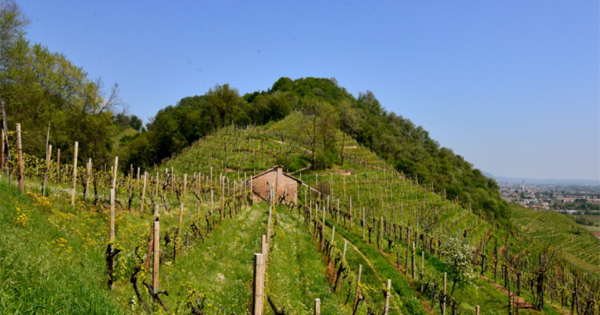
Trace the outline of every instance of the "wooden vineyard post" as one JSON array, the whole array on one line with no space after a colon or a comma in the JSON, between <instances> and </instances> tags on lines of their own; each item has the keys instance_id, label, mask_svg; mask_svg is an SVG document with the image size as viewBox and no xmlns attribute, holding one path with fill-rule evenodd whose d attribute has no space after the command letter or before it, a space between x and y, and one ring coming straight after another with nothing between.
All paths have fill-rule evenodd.
<instances>
[{"instance_id":1,"label":"wooden vineyard post","mask_svg":"<svg viewBox=\"0 0 600 315\"><path fill-rule=\"evenodd\" d=\"M325 233L325 221L326 209L324 206L323 210L322 225L322 247L325 248L325 239L324 241Z\"/></svg>"},{"instance_id":2,"label":"wooden vineyard post","mask_svg":"<svg viewBox=\"0 0 600 315\"><path fill-rule=\"evenodd\" d=\"M268 245L270 242L271 231L272 213L272 206L269 207L269 212L267 226L267 236L266 234L267 239L266 240Z\"/></svg>"},{"instance_id":3,"label":"wooden vineyard post","mask_svg":"<svg viewBox=\"0 0 600 315\"><path fill-rule=\"evenodd\" d=\"M174 174L174 170L173 166L171 166L170 187L170 193L173 194L174 190L174 179L175 181Z\"/></svg>"},{"instance_id":4,"label":"wooden vineyard post","mask_svg":"<svg viewBox=\"0 0 600 315\"><path fill-rule=\"evenodd\" d=\"M3 123L2 128L4 132L4 137L2 141L6 146L3 150L4 153L6 150L7 156L7 161L11 160L10 150L10 146L8 140L8 131L6 114L5 107L4 99L3 98L0 102L2 114L2 121ZM10 181L11 179L10 168L7 162L6 172L10 187Z\"/></svg>"},{"instance_id":5,"label":"wooden vineyard post","mask_svg":"<svg viewBox=\"0 0 600 315\"><path fill-rule=\"evenodd\" d=\"M353 224L352 219L353 219L352 202L352 196L350 196L349 205L349 214L350 228L352 231Z\"/></svg>"},{"instance_id":6,"label":"wooden vineyard post","mask_svg":"<svg viewBox=\"0 0 600 315\"><path fill-rule=\"evenodd\" d=\"M187 202L186 201L187 187L187 174L188 173L184 174L183 192L183 203Z\"/></svg>"},{"instance_id":7,"label":"wooden vineyard post","mask_svg":"<svg viewBox=\"0 0 600 315\"><path fill-rule=\"evenodd\" d=\"M46 192L46 188L48 176L48 174L50 170L50 163L51 159L52 145L48 145L46 157L46 166L44 174L44 179L42 187L42 196L45 196Z\"/></svg>"},{"instance_id":8,"label":"wooden vineyard post","mask_svg":"<svg viewBox=\"0 0 600 315\"><path fill-rule=\"evenodd\" d=\"M344 246L342 258L342 261L345 261L346 253L347 249L347 245L348 243L345 239L344 244Z\"/></svg>"},{"instance_id":9,"label":"wooden vineyard post","mask_svg":"<svg viewBox=\"0 0 600 315\"><path fill-rule=\"evenodd\" d=\"M113 275L114 269L114 256L120 252L114 249L115 235L115 193L114 189L110 189L110 226L109 243L107 247L106 256L107 270L109 279L108 280L108 286L111 291L114 287L114 279Z\"/></svg>"},{"instance_id":10,"label":"wooden vineyard post","mask_svg":"<svg viewBox=\"0 0 600 315\"><path fill-rule=\"evenodd\" d=\"M405 266L405 275L408 275L408 264L409 258L410 240L410 227L407 227L407 238L406 247Z\"/></svg>"},{"instance_id":11,"label":"wooden vineyard post","mask_svg":"<svg viewBox=\"0 0 600 315\"><path fill-rule=\"evenodd\" d=\"M383 216L381 217L380 218L380 238L380 247L383 251L384 243L384 220Z\"/></svg>"},{"instance_id":12,"label":"wooden vineyard post","mask_svg":"<svg viewBox=\"0 0 600 315\"><path fill-rule=\"evenodd\" d=\"M89 158L86 169L87 170L86 175L86 188L84 198L85 202L87 202L87 195L89 191L89 185L91 173L92 167L92 160L93 159Z\"/></svg>"},{"instance_id":13,"label":"wooden vineyard post","mask_svg":"<svg viewBox=\"0 0 600 315\"><path fill-rule=\"evenodd\" d=\"M362 265L359 265L359 270L358 270L356 286L354 302L353 307L354 312L356 310L358 306L359 296L360 282L362 271Z\"/></svg>"},{"instance_id":14,"label":"wooden vineyard post","mask_svg":"<svg viewBox=\"0 0 600 315\"><path fill-rule=\"evenodd\" d=\"M114 171L113 176L112 188L116 190L116 181L117 177L118 161L118 156L115 156L115 163L113 171Z\"/></svg>"},{"instance_id":15,"label":"wooden vineyard post","mask_svg":"<svg viewBox=\"0 0 600 315\"><path fill-rule=\"evenodd\" d=\"M177 257L177 248L179 245L179 239L181 230L181 226L183 217L183 212L184 202L180 203L180 208L178 222L178 226L176 232L174 243L174 257L173 262L175 262Z\"/></svg>"},{"instance_id":16,"label":"wooden vineyard post","mask_svg":"<svg viewBox=\"0 0 600 315\"><path fill-rule=\"evenodd\" d=\"M225 176L222 176L221 179L221 187L220 206L220 222L224 221L223 220L225 208Z\"/></svg>"},{"instance_id":17,"label":"wooden vineyard post","mask_svg":"<svg viewBox=\"0 0 600 315\"><path fill-rule=\"evenodd\" d=\"M4 129L1 129L0 132L0 173L4 171L5 157L5 136Z\"/></svg>"},{"instance_id":18,"label":"wooden vineyard post","mask_svg":"<svg viewBox=\"0 0 600 315\"><path fill-rule=\"evenodd\" d=\"M60 148L58 148L57 151L57 155L56 172L56 182L57 184L60 183Z\"/></svg>"},{"instance_id":19,"label":"wooden vineyard post","mask_svg":"<svg viewBox=\"0 0 600 315\"><path fill-rule=\"evenodd\" d=\"M445 315L446 313L446 303L447 297L446 299L447 281L447 274L448 273L444 272L444 279L443 290L442 303L443 301L442 310L442 315Z\"/></svg>"},{"instance_id":20,"label":"wooden vineyard post","mask_svg":"<svg viewBox=\"0 0 600 315\"><path fill-rule=\"evenodd\" d=\"M332 229L332 231L331 244L334 244L335 232L335 226L333 226Z\"/></svg>"},{"instance_id":21,"label":"wooden vineyard post","mask_svg":"<svg viewBox=\"0 0 600 315\"><path fill-rule=\"evenodd\" d=\"M18 160L19 176L19 186L22 193L26 192L25 191L24 182L24 168L22 154L21 130L21 126L20 123L16 123L17 139L17 156Z\"/></svg>"},{"instance_id":22,"label":"wooden vineyard post","mask_svg":"<svg viewBox=\"0 0 600 315\"><path fill-rule=\"evenodd\" d=\"M263 309L263 291L264 287L263 272L263 255L256 253L254 263L254 279L253 310L252 315L262 315Z\"/></svg>"},{"instance_id":23,"label":"wooden vineyard post","mask_svg":"<svg viewBox=\"0 0 600 315\"><path fill-rule=\"evenodd\" d=\"M480 307L478 304L476 307L476 315L480 315Z\"/></svg>"},{"instance_id":24,"label":"wooden vineyard post","mask_svg":"<svg viewBox=\"0 0 600 315\"><path fill-rule=\"evenodd\" d=\"M315 310L314 314L316 315L320 315L320 299L316 298L318 299L315 299Z\"/></svg>"},{"instance_id":25,"label":"wooden vineyard post","mask_svg":"<svg viewBox=\"0 0 600 315\"><path fill-rule=\"evenodd\" d=\"M339 218L340 204L340 200L338 197L337 202L337 210L336 219L336 223L339 223Z\"/></svg>"},{"instance_id":26,"label":"wooden vineyard post","mask_svg":"<svg viewBox=\"0 0 600 315\"><path fill-rule=\"evenodd\" d=\"M141 198L141 207L140 212L142 212L143 214L145 199L145 194L147 179L147 172L144 172L143 179L142 197Z\"/></svg>"},{"instance_id":27,"label":"wooden vineyard post","mask_svg":"<svg viewBox=\"0 0 600 315\"><path fill-rule=\"evenodd\" d=\"M423 284L424 278L424 250L422 250L421 255L421 271L420 273L421 289L422 294L424 290L424 282Z\"/></svg>"},{"instance_id":28,"label":"wooden vineyard post","mask_svg":"<svg viewBox=\"0 0 600 315\"><path fill-rule=\"evenodd\" d=\"M263 256L262 255L264 262L263 260L263 265L266 266L268 257L268 246L267 237L266 235L262 235L261 244L261 252Z\"/></svg>"},{"instance_id":29,"label":"wooden vineyard post","mask_svg":"<svg viewBox=\"0 0 600 315\"><path fill-rule=\"evenodd\" d=\"M211 226L214 227L214 194L213 194L214 192L212 188L211 189L211 209L210 213L211 219Z\"/></svg>"},{"instance_id":30,"label":"wooden vineyard post","mask_svg":"<svg viewBox=\"0 0 600 315\"><path fill-rule=\"evenodd\" d=\"M411 265L411 271L412 279L414 280L416 275L415 268L416 270L415 257L415 251L416 251L415 247L415 243L413 240L412 244L412 248Z\"/></svg>"},{"instance_id":31,"label":"wooden vineyard post","mask_svg":"<svg viewBox=\"0 0 600 315\"><path fill-rule=\"evenodd\" d=\"M154 220L154 227L153 234L154 238L153 245L153 293L158 292L159 286L159 273L160 255L159 251L160 237L160 227L159 218L157 215Z\"/></svg>"},{"instance_id":32,"label":"wooden vineyard post","mask_svg":"<svg viewBox=\"0 0 600 315\"><path fill-rule=\"evenodd\" d=\"M363 207L363 211L362 222L363 230L362 237L363 241L365 241L366 233L366 219L365 221L366 212L365 207Z\"/></svg>"},{"instance_id":33,"label":"wooden vineyard post","mask_svg":"<svg viewBox=\"0 0 600 315\"><path fill-rule=\"evenodd\" d=\"M74 207L75 203L76 186L77 174L77 162L78 146L78 142L75 142L74 149L74 154L73 173L73 183L72 198L71 203Z\"/></svg>"},{"instance_id":34,"label":"wooden vineyard post","mask_svg":"<svg viewBox=\"0 0 600 315\"><path fill-rule=\"evenodd\" d=\"M388 315L389 311L389 305L391 293L391 279L388 279L387 282L387 289L385 295L385 302L384 311L384 315Z\"/></svg>"},{"instance_id":35,"label":"wooden vineyard post","mask_svg":"<svg viewBox=\"0 0 600 315\"><path fill-rule=\"evenodd\" d=\"M155 196L159 196L158 195L160 180L159 173L160 172L156 171L156 179L155 192Z\"/></svg>"},{"instance_id":36,"label":"wooden vineyard post","mask_svg":"<svg viewBox=\"0 0 600 315\"><path fill-rule=\"evenodd\" d=\"M115 193L114 189L111 189L110 194L110 234L109 243L112 245L114 243L115 237Z\"/></svg>"}]
</instances>

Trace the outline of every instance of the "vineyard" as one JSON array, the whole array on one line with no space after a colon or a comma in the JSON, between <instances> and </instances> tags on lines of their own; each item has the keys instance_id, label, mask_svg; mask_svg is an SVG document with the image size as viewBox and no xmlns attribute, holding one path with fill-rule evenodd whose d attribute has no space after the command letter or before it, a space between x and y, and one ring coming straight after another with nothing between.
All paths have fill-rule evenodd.
<instances>
[{"instance_id":1,"label":"vineyard","mask_svg":"<svg viewBox=\"0 0 600 315\"><path fill-rule=\"evenodd\" d=\"M76 314L74 313L279 314L600 314L600 244L583 229L552 229L564 223L558 218L515 210L514 229L499 226L430 187L419 185L418 178L410 179L336 128L331 139L320 139L310 132L310 119L296 112L282 120L259 127L226 127L205 137L152 169L141 169L134 165L119 166L118 156L112 165L94 165L91 157L61 156L48 145L46 161L21 154L20 141L28 141L19 131L9 134L11 159L2 158L3 167L0 188L0 308L3 313ZM253 176L275 165L283 165L286 171L301 180L297 204L282 204L273 191L266 202L253 202ZM319 171L311 170L316 147L339 146L344 163Z\"/></svg>"}]
</instances>

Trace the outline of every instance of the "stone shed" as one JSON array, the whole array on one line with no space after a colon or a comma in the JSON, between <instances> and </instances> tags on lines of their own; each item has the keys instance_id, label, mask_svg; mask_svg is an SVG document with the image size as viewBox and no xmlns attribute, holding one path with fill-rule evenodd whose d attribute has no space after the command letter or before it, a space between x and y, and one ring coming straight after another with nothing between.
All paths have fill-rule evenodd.
<instances>
[{"instance_id":1,"label":"stone shed","mask_svg":"<svg viewBox=\"0 0 600 315\"><path fill-rule=\"evenodd\" d=\"M297 195L298 189L298 184L302 184L302 181L284 172L283 171L282 166L278 165L252 177L252 183L253 199L255 202L264 201L269 201L269 190L272 185L275 189L275 199L278 204L288 204L292 203L297 204L298 199Z\"/></svg>"}]
</instances>

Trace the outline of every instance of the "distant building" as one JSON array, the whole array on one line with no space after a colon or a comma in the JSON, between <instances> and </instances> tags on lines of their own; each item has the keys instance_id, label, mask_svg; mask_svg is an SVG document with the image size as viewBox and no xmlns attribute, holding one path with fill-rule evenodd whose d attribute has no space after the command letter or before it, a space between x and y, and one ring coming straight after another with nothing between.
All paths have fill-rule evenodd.
<instances>
[{"instance_id":1,"label":"distant building","mask_svg":"<svg viewBox=\"0 0 600 315\"><path fill-rule=\"evenodd\" d=\"M277 204L288 204L292 203L297 204L298 200L297 194L298 188L298 184L302 184L302 181L282 171L282 166L278 165L252 177L252 183L253 201L257 202L262 201L270 201L270 196L269 191L272 186L274 189L274 196Z\"/></svg>"}]
</instances>

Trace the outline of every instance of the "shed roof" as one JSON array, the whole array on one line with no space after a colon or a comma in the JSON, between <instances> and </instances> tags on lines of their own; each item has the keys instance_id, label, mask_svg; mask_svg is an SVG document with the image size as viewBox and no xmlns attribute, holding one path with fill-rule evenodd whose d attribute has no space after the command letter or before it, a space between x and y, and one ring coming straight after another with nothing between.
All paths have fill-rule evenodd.
<instances>
[{"instance_id":1,"label":"shed roof","mask_svg":"<svg viewBox=\"0 0 600 315\"><path fill-rule=\"evenodd\" d=\"M253 180L258 178L273 171L276 171L277 168L282 168L282 166L281 165L277 165L260 173L252 177ZM294 180L299 183L302 184L303 182L287 173L282 171L282 174L287 177Z\"/></svg>"}]
</instances>

